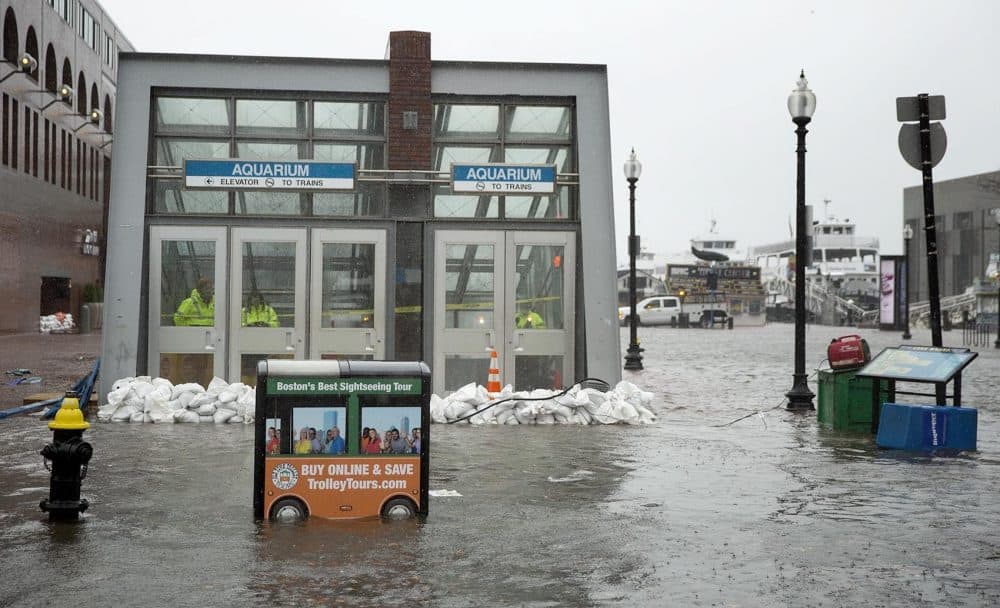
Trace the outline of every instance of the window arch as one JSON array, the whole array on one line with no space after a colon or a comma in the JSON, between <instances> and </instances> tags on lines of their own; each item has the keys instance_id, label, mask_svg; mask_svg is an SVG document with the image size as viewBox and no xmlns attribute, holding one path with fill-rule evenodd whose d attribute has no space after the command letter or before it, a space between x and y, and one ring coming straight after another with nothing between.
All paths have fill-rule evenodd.
<instances>
[{"instance_id":1,"label":"window arch","mask_svg":"<svg viewBox=\"0 0 1000 608\"><path fill-rule=\"evenodd\" d=\"M76 90L77 100L77 112L82 115L84 115L88 112L87 99L87 83L83 72L81 71L78 77L78 85Z\"/></svg>"},{"instance_id":2,"label":"window arch","mask_svg":"<svg viewBox=\"0 0 1000 608\"><path fill-rule=\"evenodd\" d=\"M62 80L61 84L66 86L73 87L73 83L72 68L69 59L65 57L62 69Z\"/></svg>"},{"instance_id":3,"label":"window arch","mask_svg":"<svg viewBox=\"0 0 1000 608\"><path fill-rule=\"evenodd\" d=\"M113 131L112 108L112 103L109 95L106 95L104 99L103 124L104 130L110 135Z\"/></svg>"},{"instance_id":4,"label":"window arch","mask_svg":"<svg viewBox=\"0 0 1000 608\"><path fill-rule=\"evenodd\" d=\"M26 36L25 45L25 52L37 61L39 60L38 43L34 27L29 26ZM37 82L39 74L39 67L40 63L36 63L35 68L27 74L31 79Z\"/></svg>"},{"instance_id":5,"label":"window arch","mask_svg":"<svg viewBox=\"0 0 1000 608\"><path fill-rule=\"evenodd\" d=\"M100 101L99 94L96 82L94 82L91 87L90 98L90 108L91 110L95 109L100 110Z\"/></svg>"},{"instance_id":6,"label":"window arch","mask_svg":"<svg viewBox=\"0 0 1000 608\"><path fill-rule=\"evenodd\" d=\"M18 29L15 14L13 8L8 7L4 17L3 34L3 58L12 63L17 63L19 56L19 46Z\"/></svg>"},{"instance_id":7,"label":"window arch","mask_svg":"<svg viewBox=\"0 0 1000 608\"><path fill-rule=\"evenodd\" d=\"M49 44L47 48L45 62L45 89L54 93L58 87L58 70L55 52L52 44Z\"/></svg>"}]
</instances>

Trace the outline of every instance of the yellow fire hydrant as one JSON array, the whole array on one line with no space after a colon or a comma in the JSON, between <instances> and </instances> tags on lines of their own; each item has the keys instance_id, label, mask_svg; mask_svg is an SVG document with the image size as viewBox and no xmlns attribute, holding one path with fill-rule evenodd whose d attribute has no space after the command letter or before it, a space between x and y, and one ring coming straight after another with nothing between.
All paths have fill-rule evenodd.
<instances>
[{"instance_id":1,"label":"yellow fire hydrant","mask_svg":"<svg viewBox=\"0 0 1000 608\"><path fill-rule=\"evenodd\" d=\"M45 467L51 471L49 499L40 501L41 510L49 513L49 520L74 521L89 505L88 500L80 498L82 480L86 477L88 465L94 451L90 444L82 440L82 432L90 427L80 408L78 395L73 391L67 391L59 410L48 426L53 432L53 441L40 451L45 460Z\"/></svg>"}]
</instances>

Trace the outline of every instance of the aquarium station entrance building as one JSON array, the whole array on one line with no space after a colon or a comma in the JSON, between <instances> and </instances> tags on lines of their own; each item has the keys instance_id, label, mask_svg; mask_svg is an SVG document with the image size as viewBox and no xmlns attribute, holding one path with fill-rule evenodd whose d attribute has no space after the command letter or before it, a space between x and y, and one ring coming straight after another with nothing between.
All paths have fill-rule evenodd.
<instances>
[{"instance_id":1,"label":"aquarium station entrance building","mask_svg":"<svg viewBox=\"0 0 1000 608\"><path fill-rule=\"evenodd\" d=\"M254 384L256 361L263 358L426 360L433 370L434 393L444 394L470 382L486 385L492 350L497 352L502 382L522 389L564 387L585 376L620 380L607 78L605 66L432 61L428 32L392 32L384 61L125 53L120 57L116 149L112 172L102 363L105 395L115 379L137 375L163 376L175 382L208 382L212 376Z\"/></svg>"}]
</instances>

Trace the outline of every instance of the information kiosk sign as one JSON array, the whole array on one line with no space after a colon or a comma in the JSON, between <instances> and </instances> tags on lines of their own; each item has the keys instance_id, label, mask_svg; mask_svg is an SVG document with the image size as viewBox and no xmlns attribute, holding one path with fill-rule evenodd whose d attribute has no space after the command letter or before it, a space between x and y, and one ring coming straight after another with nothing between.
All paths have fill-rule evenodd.
<instances>
[{"instance_id":1,"label":"information kiosk sign","mask_svg":"<svg viewBox=\"0 0 1000 608\"><path fill-rule=\"evenodd\" d=\"M428 514L430 370L423 362L265 360L258 364L254 474L254 514L257 519L294 520L312 516L336 519L354 519L380 516L393 518Z\"/></svg>"},{"instance_id":2,"label":"information kiosk sign","mask_svg":"<svg viewBox=\"0 0 1000 608\"><path fill-rule=\"evenodd\" d=\"M855 377L868 377L872 379L872 434L877 433L881 409L882 381L888 382L887 403L894 402L896 394L931 396L935 398L937 406L946 406L948 382L953 384L952 403L956 407L961 405L961 372L979 355L966 348L954 348L927 346L901 345L884 349L857 373ZM896 390L896 382L934 384L935 392L931 394Z\"/></svg>"},{"instance_id":3,"label":"information kiosk sign","mask_svg":"<svg viewBox=\"0 0 1000 608\"><path fill-rule=\"evenodd\" d=\"M897 347L886 348L864 367L856 375L874 377L889 380L934 383L949 382L979 355L965 348L952 348L902 345Z\"/></svg>"}]
</instances>

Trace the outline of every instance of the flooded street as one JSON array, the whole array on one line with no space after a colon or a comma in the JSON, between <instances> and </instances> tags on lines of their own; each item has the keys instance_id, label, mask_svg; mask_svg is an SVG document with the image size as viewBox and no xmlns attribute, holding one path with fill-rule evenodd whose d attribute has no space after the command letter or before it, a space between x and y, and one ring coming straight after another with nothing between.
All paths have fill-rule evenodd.
<instances>
[{"instance_id":1,"label":"flooded street","mask_svg":"<svg viewBox=\"0 0 1000 608\"><path fill-rule=\"evenodd\" d=\"M656 394L657 423L649 426L432 426L431 489L455 490L463 496L432 498L427 521L344 524L312 520L300 525L255 524L251 510L253 426L94 424L84 435L96 449L82 492L92 505L78 525L50 525L37 506L48 493L48 476L38 452L52 435L36 417L1 420L0 473L0 606L79 605L110 606L667 606L985 606L1000 603L1000 398L1000 350L985 347L963 376L963 404L979 408L978 452L954 458L935 458L875 449L873 437L820 429L814 413L788 413L781 402L792 381L792 325L730 330L639 329L646 370L624 376ZM816 368L831 338L856 331L846 328L809 326L806 368ZM861 330L875 353L901 342L898 333ZM961 331L945 332L945 345L961 347ZM930 344L929 330L916 330L912 344Z\"/></svg>"}]
</instances>

